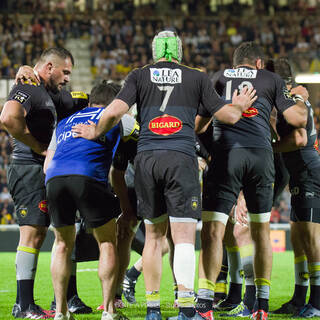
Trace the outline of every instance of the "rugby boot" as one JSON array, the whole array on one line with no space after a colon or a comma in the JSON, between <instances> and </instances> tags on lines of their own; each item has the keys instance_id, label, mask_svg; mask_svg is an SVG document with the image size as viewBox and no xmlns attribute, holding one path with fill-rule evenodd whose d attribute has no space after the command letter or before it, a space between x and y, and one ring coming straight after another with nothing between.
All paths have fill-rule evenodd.
<instances>
[{"instance_id":1,"label":"rugby boot","mask_svg":"<svg viewBox=\"0 0 320 320\"><path fill-rule=\"evenodd\" d=\"M295 317L300 318L305 318L320 317L320 310L316 308L315 308L310 304L306 304Z\"/></svg>"},{"instance_id":2,"label":"rugby boot","mask_svg":"<svg viewBox=\"0 0 320 320\"><path fill-rule=\"evenodd\" d=\"M76 314L87 314L92 313L92 308L88 306L80 299L78 295L74 295L73 297L68 300L68 303L67 301L69 311ZM56 302L54 301L52 301L50 309L52 310L56 310Z\"/></svg>"},{"instance_id":3,"label":"rugby boot","mask_svg":"<svg viewBox=\"0 0 320 320\"><path fill-rule=\"evenodd\" d=\"M149 311L146 316L145 319L146 320L162 320L162 316L160 311L152 310L153 311Z\"/></svg>"},{"instance_id":4,"label":"rugby boot","mask_svg":"<svg viewBox=\"0 0 320 320\"><path fill-rule=\"evenodd\" d=\"M61 313L56 313L55 318L54 316L54 320L76 320L69 311L68 311L66 315L64 315Z\"/></svg>"},{"instance_id":5,"label":"rugby boot","mask_svg":"<svg viewBox=\"0 0 320 320\"><path fill-rule=\"evenodd\" d=\"M210 311L205 313L201 313L197 311L196 311L195 315L191 317L187 317L184 313L180 312L179 312L178 316L174 317L170 317L166 319L168 320L214 320L213 313L214 312Z\"/></svg>"},{"instance_id":6,"label":"rugby boot","mask_svg":"<svg viewBox=\"0 0 320 320\"><path fill-rule=\"evenodd\" d=\"M283 303L281 307L269 313L274 314L288 314L295 315L299 313L303 307L304 306L299 306L295 305L292 301L287 301L289 302Z\"/></svg>"},{"instance_id":7,"label":"rugby boot","mask_svg":"<svg viewBox=\"0 0 320 320\"><path fill-rule=\"evenodd\" d=\"M229 311L237 307L238 305L238 303L232 303L227 300L229 299L226 299L221 301L214 307L214 311Z\"/></svg>"},{"instance_id":8,"label":"rugby boot","mask_svg":"<svg viewBox=\"0 0 320 320\"><path fill-rule=\"evenodd\" d=\"M101 320L129 320L129 318L127 318L127 317L120 313L114 313L112 314L105 311L103 311L101 318Z\"/></svg>"},{"instance_id":9,"label":"rugby boot","mask_svg":"<svg viewBox=\"0 0 320 320\"><path fill-rule=\"evenodd\" d=\"M237 307L233 309L226 313L218 315L221 317L249 317L251 314L251 312L247 306L246 306L242 301Z\"/></svg>"},{"instance_id":10,"label":"rugby boot","mask_svg":"<svg viewBox=\"0 0 320 320\"><path fill-rule=\"evenodd\" d=\"M44 310L39 306L35 304L30 304L26 310L22 311L20 306L19 304L15 304L12 310L12 315L16 318L20 318L39 319L47 319L54 318L55 314L48 311Z\"/></svg>"},{"instance_id":11,"label":"rugby boot","mask_svg":"<svg viewBox=\"0 0 320 320\"><path fill-rule=\"evenodd\" d=\"M92 313L92 308L88 306L80 299L78 295L74 295L73 297L68 300L68 308L70 312L77 314L87 314Z\"/></svg>"},{"instance_id":12,"label":"rugby boot","mask_svg":"<svg viewBox=\"0 0 320 320\"><path fill-rule=\"evenodd\" d=\"M267 320L268 318L268 313L265 311L261 309L260 309L256 311L251 315L250 319L255 320Z\"/></svg>"},{"instance_id":13,"label":"rugby boot","mask_svg":"<svg viewBox=\"0 0 320 320\"><path fill-rule=\"evenodd\" d=\"M126 274L123 281L123 293L125 298L130 304L134 304L138 302L136 300L135 297L135 292L136 280L134 280L127 276L127 272Z\"/></svg>"}]
</instances>

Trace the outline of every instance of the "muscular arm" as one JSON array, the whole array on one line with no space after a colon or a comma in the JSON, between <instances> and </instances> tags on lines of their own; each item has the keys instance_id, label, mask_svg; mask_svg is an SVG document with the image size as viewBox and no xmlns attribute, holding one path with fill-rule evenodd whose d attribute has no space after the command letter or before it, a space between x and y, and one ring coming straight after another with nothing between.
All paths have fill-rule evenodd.
<instances>
[{"instance_id":1,"label":"muscular arm","mask_svg":"<svg viewBox=\"0 0 320 320\"><path fill-rule=\"evenodd\" d=\"M0 118L0 122L5 128L13 137L31 148L35 152L39 154L44 155L47 148L47 145L41 143L36 140L31 134L27 126L25 118L26 114L25 110L19 102L12 100L6 102L1 113Z\"/></svg>"},{"instance_id":2,"label":"muscular arm","mask_svg":"<svg viewBox=\"0 0 320 320\"><path fill-rule=\"evenodd\" d=\"M302 147L306 146L307 142L307 133L305 129L303 128L299 128L301 129L296 129L294 130L289 134L283 137L278 141L273 144L273 148L274 152L289 152L294 151Z\"/></svg>"},{"instance_id":3,"label":"muscular arm","mask_svg":"<svg viewBox=\"0 0 320 320\"><path fill-rule=\"evenodd\" d=\"M48 149L47 152L44 164L43 170L46 175L46 173L47 169L54 156L55 152L55 150L52 150Z\"/></svg>"},{"instance_id":4,"label":"muscular arm","mask_svg":"<svg viewBox=\"0 0 320 320\"><path fill-rule=\"evenodd\" d=\"M297 101L297 103L283 112L283 115L287 122L293 126L297 128L305 128L307 123L307 119L308 113L307 108L303 102L299 101Z\"/></svg>"}]
</instances>

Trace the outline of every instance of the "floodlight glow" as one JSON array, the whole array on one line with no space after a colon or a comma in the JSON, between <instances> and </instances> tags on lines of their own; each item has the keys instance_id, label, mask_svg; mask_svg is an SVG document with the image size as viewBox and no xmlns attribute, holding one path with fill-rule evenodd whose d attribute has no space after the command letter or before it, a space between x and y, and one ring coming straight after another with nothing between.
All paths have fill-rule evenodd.
<instances>
[{"instance_id":1,"label":"floodlight glow","mask_svg":"<svg viewBox=\"0 0 320 320\"><path fill-rule=\"evenodd\" d=\"M295 78L295 82L298 83L320 83L320 74L297 74Z\"/></svg>"}]
</instances>

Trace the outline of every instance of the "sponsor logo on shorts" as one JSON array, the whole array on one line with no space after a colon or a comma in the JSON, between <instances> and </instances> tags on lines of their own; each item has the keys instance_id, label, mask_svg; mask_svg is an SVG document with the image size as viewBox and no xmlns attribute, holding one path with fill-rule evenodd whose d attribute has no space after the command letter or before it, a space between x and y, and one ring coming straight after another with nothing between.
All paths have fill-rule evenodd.
<instances>
[{"instance_id":1,"label":"sponsor logo on shorts","mask_svg":"<svg viewBox=\"0 0 320 320\"><path fill-rule=\"evenodd\" d=\"M252 70L244 68L239 68L235 69L226 69L224 72L224 76L228 78L242 78L251 79L256 78L257 74L257 70Z\"/></svg>"},{"instance_id":2,"label":"sponsor logo on shorts","mask_svg":"<svg viewBox=\"0 0 320 320\"><path fill-rule=\"evenodd\" d=\"M193 211L197 210L198 206L198 197L192 197L191 202L191 206L192 210L195 210Z\"/></svg>"},{"instance_id":3,"label":"sponsor logo on shorts","mask_svg":"<svg viewBox=\"0 0 320 320\"><path fill-rule=\"evenodd\" d=\"M38 206L41 212L42 211L44 213L48 213L48 205L46 200L41 200L43 201L39 202Z\"/></svg>"},{"instance_id":4,"label":"sponsor logo on shorts","mask_svg":"<svg viewBox=\"0 0 320 320\"><path fill-rule=\"evenodd\" d=\"M181 83L182 81L182 72L180 69L160 68L150 68L150 76L151 82L159 84L162 84L167 83L172 84Z\"/></svg>"},{"instance_id":5,"label":"sponsor logo on shorts","mask_svg":"<svg viewBox=\"0 0 320 320\"><path fill-rule=\"evenodd\" d=\"M30 95L26 93L21 91L17 91L14 96L13 99L17 101L22 104L27 101L30 96Z\"/></svg>"},{"instance_id":6,"label":"sponsor logo on shorts","mask_svg":"<svg viewBox=\"0 0 320 320\"><path fill-rule=\"evenodd\" d=\"M23 206L22 206L18 208L18 212L22 218L26 217L28 212L28 211L27 207Z\"/></svg>"},{"instance_id":7,"label":"sponsor logo on shorts","mask_svg":"<svg viewBox=\"0 0 320 320\"><path fill-rule=\"evenodd\" d=\"M162 115L164 116L160 116L153 119L149 122L149 130L156 134L165 136L173 134L178 132L182 129L183 125L181 120L176 117L166 114Z\"/></svg>"},{"instance_id":8,"label":"sponsor logo on shorts","mask_svg":"<svg viewBox=\"0 0 320 320\"><path fill-rule=\"evenodd\" d=\"M250 107L250 108L243 112L242 115L243 117L250 118L257 116L259 113L259 112L256 108L252 107Z\"/></svg>"}]
</instances>

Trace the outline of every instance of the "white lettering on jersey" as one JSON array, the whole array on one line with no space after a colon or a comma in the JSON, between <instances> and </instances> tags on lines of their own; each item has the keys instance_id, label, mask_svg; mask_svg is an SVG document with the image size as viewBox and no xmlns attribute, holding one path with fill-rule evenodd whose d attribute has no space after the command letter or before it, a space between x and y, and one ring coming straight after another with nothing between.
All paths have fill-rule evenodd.
<instances>
[{"instance_id":1,"label":"white lettering on jersey","mask_svg":"<svg viewBox=\"0 0 320 320\"><path fill-rule=\"evenodd\" d=\"M162 84L167 83L172 84L181 83L182 81L182 72L180 69L160 68L150 68L150 74L151 82L158 84Z\"/></svg>"},{"instance_id":2,"label":"white lettering on jersey","mask_svg":"<svg viewBox=\"0 0 320 320\"><path fill-rule=\"evenodd\" d=\"M103 108L99 108L99 109L93 111L85 112L85 113L81 111L76 113L73 115L67 120L66 124L68 124L72 122L76 119L79 118L83 118L88 117L88 120L94 120L95 118L99 119L101 117L102 113L104 110Z\"/></svg>"},{"instance_id":3,"label":"white lettering on jersey","mask_svg":"<svg viewBox=\"0 0 320 320\"><path fill-rule=\"evenodd\" d=\"M224 76L228 78L244 78L249 79L256 78L257 72L257 70L253 70L244 68L239 68L235 69L226 69L224 72Z\"/></svg>"},{"instance_id":4,"label":"white lettering on jersey","mask_svg":"<svg viewBox=\"0 0 320 320\"><path fill-rule=\"evenodd\" d=\"M60 142L65 141L71 137L75 137L77 134L72 132L71 130L64 132L59 135L57 139L57 144L62 143Z\"/></svg>"}]
</instances>

